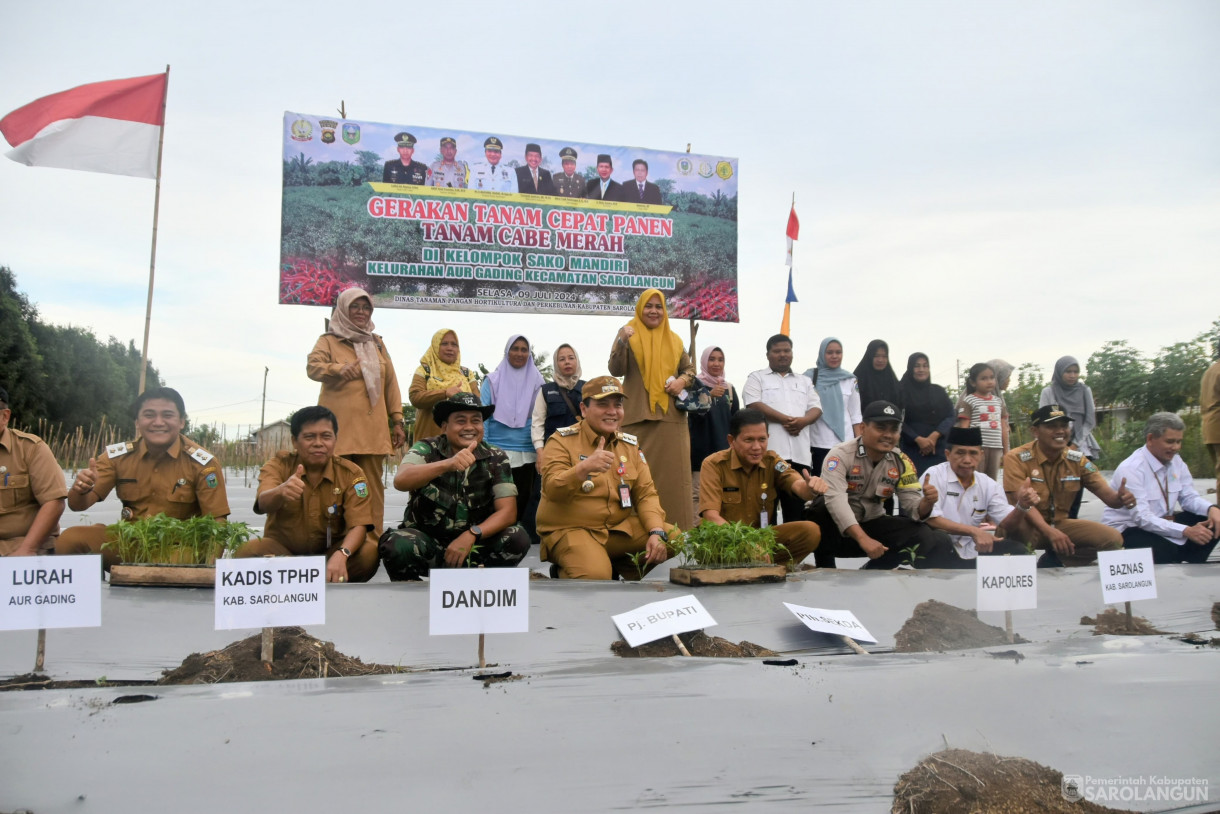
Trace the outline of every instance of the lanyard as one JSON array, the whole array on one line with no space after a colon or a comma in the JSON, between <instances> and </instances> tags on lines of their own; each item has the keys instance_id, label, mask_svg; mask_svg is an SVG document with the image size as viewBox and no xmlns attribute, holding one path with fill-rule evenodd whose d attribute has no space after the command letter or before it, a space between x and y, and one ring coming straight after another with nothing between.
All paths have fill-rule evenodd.
<instances>
[{"instance_id":1,"label":"lanyard","mask_svg":"<svg viewBox=\"0 0 1220 814\"><path fill-rule=\"evenodd\" d=\"M1170 503L1169 478L1169 467L1167 466L1165 470L1165 480L1163 484L1149 463L1148 467L1163 497L1165 505L1165 514L1161 516L1170 521L1173 517L1172 512L1172 507Z\"/></svg>"}]
</instances>

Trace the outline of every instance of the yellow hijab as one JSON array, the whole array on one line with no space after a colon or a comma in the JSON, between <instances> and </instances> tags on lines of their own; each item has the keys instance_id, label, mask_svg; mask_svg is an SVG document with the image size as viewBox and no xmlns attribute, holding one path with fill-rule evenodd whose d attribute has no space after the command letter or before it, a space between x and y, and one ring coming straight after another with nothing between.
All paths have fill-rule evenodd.
<instances>
[{"instance_id":1,"label":"yellow hijab","mask_svg":"<svg viewBox=\"0 0 1220 814\"><path fill-rule=\"evenodd\" d=\"M635 307L635 317L628 323L635 331L628 341L642 375L651 411L659 408L662 413L668 412L670 395L665 391L666 380L677 372L683 351L683 341L670 329L666 302L663 293L656 289L647 289L640 295ZM657 328L649 328L642 319L644 306L654 295L658 297L664 310L662 320Z\"/></svg>"},{"instance_id":2,"label":"yellow hijab","mask_svg":"<svg viewBox=\"0 0 1220 814\"><path fill-rule=\"evenodd\" d=\"M463 389L468 389L468 378L463 374L460 363L460 352L457 360L451 365L441 359L439 353L440 343L447 334L453 333L456 339L456 332L451 329L444 328L439 330L433 335L429 349L420 359L421 367L415 372L425 380L425 390L447 389L454 385L462 385Z\"/></svg>"}]
</instances>

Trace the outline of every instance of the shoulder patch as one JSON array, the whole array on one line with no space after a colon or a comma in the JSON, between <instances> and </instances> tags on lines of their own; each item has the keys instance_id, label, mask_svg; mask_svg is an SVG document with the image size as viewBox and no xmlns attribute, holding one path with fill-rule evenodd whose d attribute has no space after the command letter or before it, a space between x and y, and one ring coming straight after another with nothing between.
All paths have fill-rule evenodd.
<instances>
[{"instance_id":1,"label":"shoulder patch","mask_svg":"<svg viewBox=\"0 0 1220 814\"><path fill-rule=\"evenodd\" d=\"M1066 453L1067 459L1074 462L1080 462L1084 456L1082 452L1078 450L1069 449Z\"/></svg>"},{"instance_id":2,"label":"shoulder patch","mask_svg":"<svg viewBox=\"0 0 1220 814\"><path fill-rule=\"evenodd\" d=\"M775 464L774 468L777 473L782 473L791 468L784 460L780 460Z\"/></svg>"},{"instance_id":3,"label":"shoulder patch","mask_svg":"<svg viewBox=\"0 0 1220 814\"><path fill-rule=\"evenodd\" d=\"M357 496L361 498L367 498L369 494L369 491L367 483L364 479L360 479L353 484L353 488Z\"/></svg>"},{"instance_id":4,"label":"shoulder patch","mask_svg":"<svg viewBox=\"0 0 1220 814\"><path fill-rule=\"evenodd\" d=\"M616 436L618 439L630 444L638 446L638 438L634 435L621 432L617 432Z\"/></svg>"},{"instance_id":5,"label":"shoulder patch","mask_svg":"<svg viewBox=\"0 0 1220 814\"><path fill-rule=\"evenodd\" d=\"M431 446L421 440L412 445L410 452L423 456L425 456L431 452Z\"/></svg>"},{"instance_id":6,"label":"shoulder patch","mask_svg":"<svg viewBox=\"0 0 1220 814\"><path fill-rule=\"evenodd\" d=\"M1084 468L1085 473L1094 473L1098 471L1098 469L1095 464L1091 461L1086 461Z\"/></svg>"},{"instance_id":7,"label":"shoulder patch","mask_svg":"<svg viewBox=\"0 0 1220 814\"><path fill-rule=\"evenodd\" d=\"M565 437L576 435L579 431L577 426L570 426L556 430L555 434Z\"/></svg>"},{"instance_id":8,"label":"shoulder patch","mask_svg":"<svg viewBox=\"0 0 1220 814\"><path fill-rule=\"evenodd\" d=\"M119 442L106 446L107 457L111 459L122 456L128 452L134 447L130 442Z\"/></svg>"},{"instance_id":9,"label":"shoulder patch","mask_svg":"<svg viewBox=\"0 0 1220 814\"><path fill-rule=\"evenodd\" d=\"M201 465L205 465L213 460L214 456L212 454L201 448L195 448L189 451L189 456Z\"/></svg>"},{"instance_id":10,"label":"shoulder patch","mask_svg":"<svg viewBox=\"0 0 1220 814\"><path fill-rule=\"evenodd\" d=\"M832 472L836 470L839 466L841 462L838 457L832 457L827 460L826 464L826 468L827 472Z\"/></svg>"},{"instance_id":11,"label":"shoulder patch","mask_svg":"<svg viewBox=\"0 0 1220 814\"><path fill-rule=\"evenodd\" d=\"M1019 452L1018 457L1023 462L1032 460L1032 452L1028 450L1024 450Z\"/></svg>"}]
</instances>

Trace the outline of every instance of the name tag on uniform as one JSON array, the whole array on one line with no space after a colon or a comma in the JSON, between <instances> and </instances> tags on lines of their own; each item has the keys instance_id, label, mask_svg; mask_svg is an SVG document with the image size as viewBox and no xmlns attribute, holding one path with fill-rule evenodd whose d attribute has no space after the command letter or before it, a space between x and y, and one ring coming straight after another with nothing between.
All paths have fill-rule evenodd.
<instances>
[{"instance_id":1,"label":"name tag on uniform","mask_svg":"<svg viewBox=\"0 0 1220 814\"><path fill-rule=\"evenodd\" d=\"M619 489L620 503L623 508L630 508L632 504L629 486L625 483L620 483Z\"/></svg>"}]
</instances>

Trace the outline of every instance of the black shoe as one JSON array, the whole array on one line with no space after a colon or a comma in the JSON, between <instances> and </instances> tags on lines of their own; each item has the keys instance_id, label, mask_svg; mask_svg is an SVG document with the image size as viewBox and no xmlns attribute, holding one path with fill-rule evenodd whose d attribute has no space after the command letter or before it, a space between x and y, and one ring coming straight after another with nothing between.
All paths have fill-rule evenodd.
<instances>
[{"instance_id":1,"label":"black shoe","mask_svg":"<svg viewBox=\"0 0 1220 814\"><path fill-rule=\"evenodd\" d=\"M1037 568L1060 568L1064 567L1056 552L1052 550L1047 550L1042 554L1037 563Z\"/></svg>"},{"instance_id":2,"label":"black shoe","mask_svg":"<svg viewBox=\"0 0 1220 814\"><path fill-rule=\"evenodd\" d=\"M551 563L549 570L549 575L551 579L559 579L559 567L557 563Z\"/></svg>"}]
</instances>

